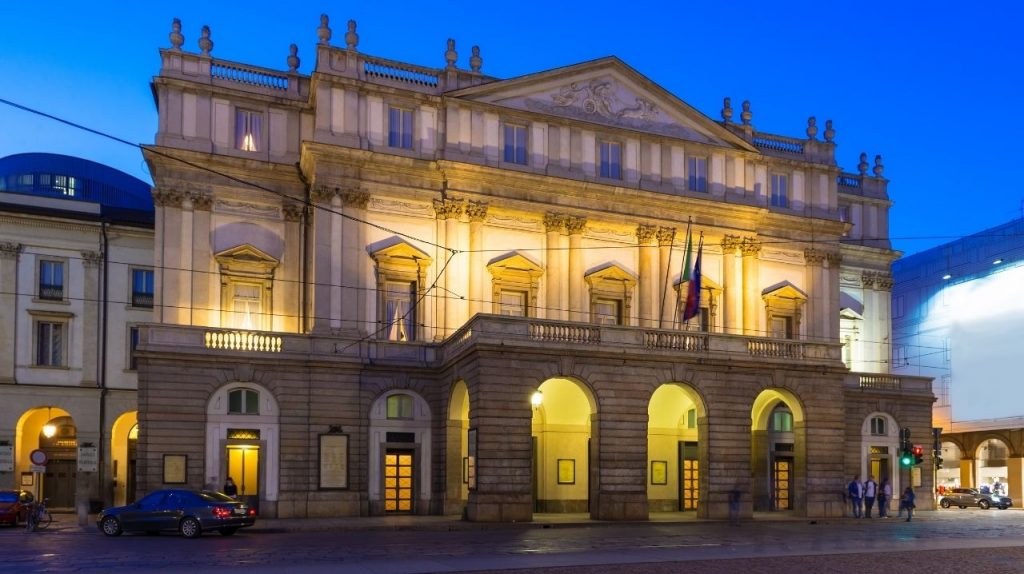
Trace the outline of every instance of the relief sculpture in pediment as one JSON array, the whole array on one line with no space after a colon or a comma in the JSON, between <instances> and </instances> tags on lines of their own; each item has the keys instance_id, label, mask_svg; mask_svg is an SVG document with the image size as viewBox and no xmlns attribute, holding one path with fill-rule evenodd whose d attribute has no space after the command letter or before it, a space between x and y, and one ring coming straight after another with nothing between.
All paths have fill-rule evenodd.
<instances>
[{"instance_id":1,"label":"relief sculpture in pediment","mask_svg":"<svg viewBox=\"0 0 1024 574\"><path fill-rule=\"evenodd\" d=\"M647 120L653 120L659 112L656 106L650 101L642 97L635 97L635 106L627 107L618 97L609 81L595 79L582 86L575 82L562 88L551 97L556 107L577 107L587 114L597 114L608 119L629 118Z\"/></svg>"}]
</instances>

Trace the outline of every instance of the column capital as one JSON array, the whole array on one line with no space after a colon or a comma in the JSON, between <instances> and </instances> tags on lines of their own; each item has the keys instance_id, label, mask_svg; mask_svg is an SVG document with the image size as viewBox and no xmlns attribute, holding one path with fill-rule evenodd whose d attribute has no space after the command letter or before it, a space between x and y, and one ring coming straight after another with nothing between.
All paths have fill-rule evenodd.
<instances>
[{"instance_id":1,"label":"column capital","mask_svg":"<svg viewBox=\"0 0 1024 574\"><path fill-rule=\"evenodd\" d=\"M565 222L566 230L569 235L580 235L584 233L587 223L587 217L567 216Z\"/></svg>"},{"instance_id":2,"label":"column capital","mask_svg":"<svg viewBox=\"0 0 1024 574\"><path fill-rule=\"evenodd\" d=\"M21 250L21 244L8 242L0 242L0 259L16 259Z\"/></svg>"},{"instance_id":3,"label":"column capital","mask_svg":"<svg viewBox=\"0 0 1024 574\"><path fill-rule=\"evenodd\" d=\"M441 220L452 219L457 219L462 215L464 201L456 199L435 199L433 202L436 218Z\"/></svg>"},{"instance_id":4,"label":"column capital","mask_svg":"<svg viewBox=\"0 0 1024 574\"><path fill-rule=\"evenodd\" d=\"M863 271L861 277L862 286L866 288L872 288L874 287L877 274L871 271Z\"/></svg>"},{"instance_id":5,"label":"column capital","mask_svg":"<svg viewBox=\"0 0 1024 574\"><path fill-rule=\"evenodd\" d=\"M470 222L483 222L486 218L489 205L483 202L468 201L465 210Z\"/></svg>"},{"instance_id":6,"label":"column capital","mask_svg":"<svg viewBox=\"0 0 1024 574\"><path fill-rule=\"evenodd\" d=\"M350 190L339 193L343 207L349 207L359 209L366 209L370 198L369 193L354 190Z\"/></svg>"},{"instance_id":7,"label":"column capital","mask_svg":"<svg viewBox=\"0 0 1024 574\"><path fill-rule=\"evenodd\" d=\"M547 232L561 232L564 228L566 220L566 216L562 214L554 213L549 212L544 214L543 223Z\"/></svg>"},{"instance_id":8,"label":"column capital","mask_svg":"<svg viewBox=\"0 0 1024 574\"><path fill-rule=\"evenodd\" d=\"M657 231L657 237L659 246L666 247L671 246L674 242L675 237L677 232L676 228L666 227L659 227Z\"/></svg>"},{"instance_id":9,"label":"column capital","mask_svg":"<svg viewBox=\"0 0 1024 574\"><path fill-rule=\"evenodd\" d=\"M721 247L724 253L735 253L735 251L741 247L743 240L740 236L734 235L725 235L721 242Z\"/></svg>"},{"instance_id":10,"label":"column capital","mask_svg":"<svg viewBox=\"0 0 1024 574\"><path fill-rule=\"evenodd\" d=\"M338 192L337 188L331 188L325 185L318 185L310 191L311 200L315 203L329 203Z\"/></svg>"},{"instance_id":11,"label":"column capital","mask_svg":"<svg viewBox=\"0 0 1024 574\"><path fill-rule=\"evenodd\" d=\"M657 232L657 227L651 225L639 224L637 227L635 232L638 244L642 246L650 243L654 238Z\"/></svg>"},{"instance_id":12,"label":"column capital","mask_svg":"<svg viewBox=\"0 0 1024 574\"><path fill-rule=\"evenodd\" d=\"M745 257L758 255L762 248L761 242L754 238L747 237L742 239L740 246L741 253Z\"/></svg>"},{"instance_id":13,"label":"column capital","mask_svg":"<svg viewBox=\"0 0 1024 574\"><path fill-rule=\"evenodd\" d=\"M95 251L82 251L81 253L82 259L84 266L90 268L95 267L99 267L102 262L102 253Z\"/></svg>"},{"instance_id":14,"label":"column capital","mask_svg":"<svg viewBox=\"0 0 1024 574\"><path fill-rule=\"evenodd\" d=\"M213 200L212 194L200 192L190 192L188 196L191 202L193 210L211 211Z\"/></svg>"},{"instance_id":15,"label":"column capital","mask_svg":"<svg viewBox=\"0 0 1024 574\"><path fill-rule=\"evenodd\" d=\"M876 284L879 290L891 291L894 284L894 279L892 275L887 273L880 273L876 275Z\"/></svg>"},{"instance_id":16,"label":"column capital","mask_svg":"<svg viewBox=\"0 0 1024 574\"><path fill-rule=\"evenodd\" d=\"M282 206L282 213L286 221L293 222L300 221L305 212L305 205L301 203L293 201L289 201Z\"/></svg>"},{"instance_id":17,"label":"column capital","mask_svg":"<svg viewBox=\"0 0 1024 574\"><path fill-rule=\"evenodd\" d=\"M806 248L804 251L805 262L809 265L820 266L824 261L827 255L824 251L811 247L813 248Z\"/></svg>"},{"instance_id":18,"label":"column capital","mask_svg":"<svg viewBox=\"0 0 1024 574\"><path fill-rule=\"evenodd\" d=\"M839 265L842 260L842 255L837 251L833 251L826 254L826 258L830 265Z\"/></svg>"},{"instance_id":19,"label":"column capital","mask_svg":"<svg viewBox=\"0 0 1024 574\"><path fill-rule=\"evenodd\" d=\"M184 193L179 191L160 189L154 188L151 194L155 205L163 207L181 207L184 197Z\"/></svg>"}]
</instances>

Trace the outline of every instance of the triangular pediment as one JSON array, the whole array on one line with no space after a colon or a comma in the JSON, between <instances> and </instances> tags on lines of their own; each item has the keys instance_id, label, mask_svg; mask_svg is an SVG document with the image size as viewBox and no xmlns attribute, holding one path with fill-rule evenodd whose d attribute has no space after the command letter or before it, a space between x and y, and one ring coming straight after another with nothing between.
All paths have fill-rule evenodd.
<instances>
[{"instance_id":1,"label":"triangular pediment","mask_svg":"<svg viewBox=\"0 0 1024 574\"><path fill-rule=\"evenodd\" d=\"M788 281L782 281L763 290L762 297L767 298L791 299L800 300L807 300L806 294L801 290Z\"/></svg>"},{"instance_id":2,"label":"triangular pediment","mask_svg":"<svg viewBox=\"0 0 1024 574\"><path fill-rule=\"evenodd\" d=\"M635 285L637 281L636 276L615 263L610 263L599 267L588 273L584 277L586 281L592 284L598 281L616 281L621 282L629 286Z\"/></svg>"},{"instance_id":3,"label":"triangular pediment","mask_svg":"<svg viewBox=\"0 0 1024 574\"><path fill-rule=\"evenodd\" d=\"M624 63L614 56L579 64L449 92L447 97L487 103L514 109L657 134L714 145L757 151L753 146Z\"/></svg>"},{"instance_id":4,"label":"triangular pediment","mask_svg":"<svg viewBox=\"0 0 1024 574\"><path fill-rule=\"evenodd\" d=\"M371 256L378 262L415 264L419 267L427 267L433 259L424 252L402 239L397 237L392 238L368 246L367 250Z\"/></svg>"},{"instance_id":5,"label":"triangular pediment","mask_svg":"<svg viewBox=\"0 0 1024 574\"><path fill-rule=\"evenodd\" d=\"M498 257L488 263L487 267L491 272L500 271L516 273L523 273L538 276L544 272L540 265L521 253L516 251Z\"/></svg>"}]
</instances>

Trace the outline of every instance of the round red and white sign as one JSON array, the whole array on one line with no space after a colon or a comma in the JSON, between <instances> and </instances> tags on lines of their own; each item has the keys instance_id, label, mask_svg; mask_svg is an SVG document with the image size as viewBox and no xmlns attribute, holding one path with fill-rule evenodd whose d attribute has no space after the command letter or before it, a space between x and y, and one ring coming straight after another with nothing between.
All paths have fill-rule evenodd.
<instances>
[{"instance_id":1,"label":"round red and white sign","mask_svg":"<svg viewBox=\"0 0 1024 574\"><path fill-rule=\"evenodd\" d=\"M43 450L37 449L31 452L29 457L32 464L42 466L46 464L47 460L47 454Z\"/></svg>"}]
</instances>

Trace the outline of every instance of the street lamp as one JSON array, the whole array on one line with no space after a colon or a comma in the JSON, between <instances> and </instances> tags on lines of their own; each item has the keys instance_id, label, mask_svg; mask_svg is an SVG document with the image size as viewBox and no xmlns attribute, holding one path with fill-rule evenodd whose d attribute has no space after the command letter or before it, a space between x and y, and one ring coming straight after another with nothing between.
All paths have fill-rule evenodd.
<instances>
[{"instance_id":1,"label":"street lamp","mask_svg":"<svg viewBox=\"0 0 1024 574\"><path fill-rule=\"evenodd\" d=\"M43 435L47 438L51 438L55 435L57 430L56 425L52 424L51 419L51 407L48 407L47 421L44 425L42 429Z\"/></svg>"}]
</instances>

